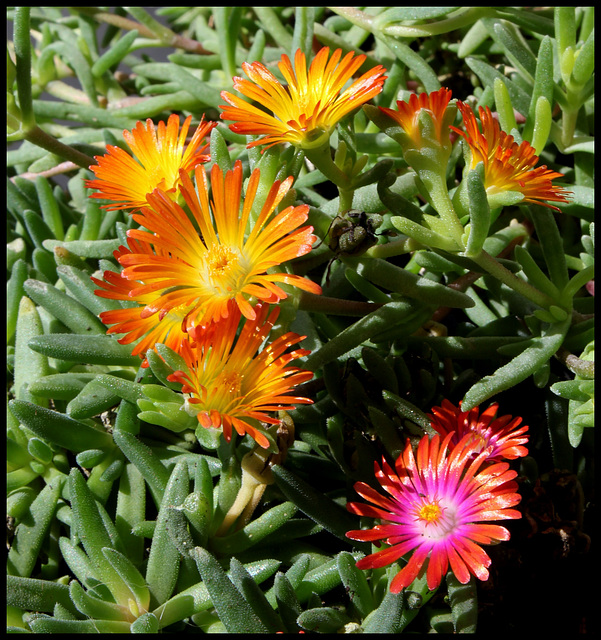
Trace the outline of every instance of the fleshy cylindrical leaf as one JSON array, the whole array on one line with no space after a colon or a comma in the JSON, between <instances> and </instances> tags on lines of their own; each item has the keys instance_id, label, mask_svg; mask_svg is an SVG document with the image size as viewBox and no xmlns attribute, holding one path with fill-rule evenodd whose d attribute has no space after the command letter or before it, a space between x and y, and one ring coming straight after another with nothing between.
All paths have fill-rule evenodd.
<instances>
[{"instance_id":1,"label":"fleshy cylindrical leaf","mask_svg":"<svg viewBox=\"0 0 601 640\"><path fill-rule=\"evenodd\" d=\"M10 575L17 575L23 577L29 577L34 567L53 518L64 481L64 476L58 476L42 490L31 504L28 517L20 522L16 530L8 555L7 570Z\"/></svg>"},{"instance_id":2,"label":"fleshy cylindrical leaf","mask_svg":"<svg viewBox=\"0 0 601 640\"><path fill-rule=\"evenodd\" d=\"M375 603L373 595L364 572L356 567L356 561L350 553L346 552L342 552L337 557L337 564L341 579L353 606L362 620L370 613L374 608Z\"/></svg>"},{"instance_id":3,"label":"fleshy cylindrical leaf","mask_svg":"<svg viewBox=\"0 0 601 640\"><path fill-rule=\"evenodd\" d=\"M196 546L193 553L198 569L220 619L229 633L268 633L267 628L253 610L223 570L216 558L205 549Z\"/></svg>"},{"instance_id":4,"label":"fleshy cylindrical leaf","mask_svg":"<svg viewBox=\"0 0 601 640\"><path fill-rule=\"evenodd\" d=\"M187 466L186 462L179 462L173 469L166 487L163 499L160 506L146 570L146 581L153 597L158 604L166 602L171 595L175 586L179 572L180 554L169 534L167 524L170 507L181 505L189 491L189 479Z\"/></svg>"}]
</instances>

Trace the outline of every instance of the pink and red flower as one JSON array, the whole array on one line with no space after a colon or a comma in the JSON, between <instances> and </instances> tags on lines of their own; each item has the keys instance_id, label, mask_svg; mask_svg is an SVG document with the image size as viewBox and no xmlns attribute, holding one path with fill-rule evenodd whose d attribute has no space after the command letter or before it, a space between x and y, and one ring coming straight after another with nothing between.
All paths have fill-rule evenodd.
<instances>
[{"instance_id":1,"label":"pink and red flower","mask_svg":"<svg viewBox=\"0 0 601 640\"><path fill-rule=\"evenodd\" d=\"M528 441L528 426L524 425L520 427L523 418L506 415L497 417L498 404L493 404L480 414L479 407L475 407L465 412L444 398L441 406L433 407L430 416L432 427L444 438L448 433L455 432L451 440L451 445L455 445L467 434L471 434L473 440L479 442L479 446L475 450L476 454L485 449L489 450L488 459L514 459L528 455L528 449L524 446Z\"/></svg>"},{"instance_id":2,"label":"pink and red flower","mask_svg":"<svg viewBox=\"0 0 601 640\"><path fill-rule=\"evenodd\" d=\"M371 504L351 502L347 504L348 510L355 514L379 519L382 523L370 529L349 531L346 535L355 541L385 541L388 546L359 560L356 566L361 569L379 568L393 563L409 552L413 552L407 563L391 582L391 592L398 593L425 572L429 590L435 590L450 567L457 579L465 585L473 574L481 580L487 580L491 559L480 545L509 540L510 534L506 528L490 521L521 518L520 512L512 508L522 499L517 492L516 472L509 469L508 462L489 463L487 449L474 456L480 444L467 432L453 448L449 448L455 432L450 432L442 440L439 435L422 437L415 456L409 442L396 461L394 470L383 458L382 466L374 462L376 478L387 495L383 495L364 482L357 482L354 490Z\"/></svg>"}]
</instances>

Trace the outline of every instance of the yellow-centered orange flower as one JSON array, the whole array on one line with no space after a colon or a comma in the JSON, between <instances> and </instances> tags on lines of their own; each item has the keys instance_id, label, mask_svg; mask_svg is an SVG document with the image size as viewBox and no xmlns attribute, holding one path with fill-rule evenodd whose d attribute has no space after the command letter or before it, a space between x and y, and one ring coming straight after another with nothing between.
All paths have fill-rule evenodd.
<instances>
[{"instance_id":1,"label":"yellow-centered orange flower","mask_svg":"<svg viewBox=\"0 0 601 640\"><path fill-rule=\"evenodd\" d=\"M208 145L205 138L218 123L212 122L204 122L204 116L186 147L186 139L192 116L188 116L180 130L178 115L174 114L169 117L167 123L160 121L157 129L151 119L147 119L145 125L140 121L132 131L124 130L123 135L135 158L119 147L111 145L107 146L107 155L94 157L99 164L90 166L97 179L86 181L86 187L100 190L89 197L110 200L114 203L101 205L108 210L123 209L139 209L147 206L146 195L159 188L168 193L175 193L180 181L180 169L188 173L198 164L209 160L209 155L204 153Z\"/></svg>"},{"instance_id":2,"label":"yellow-centered orange flower","mask_svg":"<svg viewBox=\"0 0 601 640\"><path fill-rule=\"evenodd\" d=\"M382 107L378 108L397 122L405 132L414 147L419 148L423 145L423 132L419 120L420 112L425 109L431 116L435 131L435 138L442 145L450 145L450 133L449 126L455 116L456 110L449 112L447 110L452 94L451 90L444 88L430 93L412 94L407 101L397 101L397 110Z\"/></svg>"},{"instance_id":3,"label":"yellow-centered orange flower","mask_svg":"<svg viewBox=\"0 0 601 640\"><path fill-rule=\"evenodd\" d=\"M538 161L534 148L526 141L518 145L512 136L502 131L489 108L478 107L482 131L480 131L474 112L468 104L458 102L465 126L465 131L450 127L465 139L471 152L470 168L474 169L479 162L484 163L484 185L489 196L505 191L514 191L522 194L525 202L536 203L556 210L560 209L543 201L568 202L566 197L569 192L563 188L552 184L552 180L563 176L563 174L550 170L544 165L534 168Z\"/></svg>"},{"instance_id":4,"label":"yellow-centered orange flower","mask_svg":"<svg viewBox=\"0 0 601 640\"><path fill-rule=\"evenodd\" d=\"M295 404L312 404L311 399L288 395L296 386L313 378L312 372L288 365L294 360L311 353L304 349L287 350L305 338L290 331L268 344L258 353L278 317L279 307L270 308L267 304L257 303L253 320L245 320L237 340L236 335L241 316L239 309L233 309L227 318L218 323L196 327L190 331L191 341L184 343L180 351L187 365L187 371L177 371L168 377L170 381L182 383L182 392L191 395L187 403L198 410L197 419L204 428L222 428L225 440L230 441L233 427L239 435L249 434L262 448L268 448L270 443L255 421L278 425L280 421L267 412L293 409Z\"/></svg>"},{"instance_id":5,"label":"yellow-centered orange flower","mask_svg":"<svg viewBox=\"0 0 601 640\"><path fill-rule=\"evenodd\" d=\"M144 307L154 300L154 295L150 293L132 297L130 292L140 284L126 279L122 274L106 270L102 281L92 276L92 281L101 288L95 290L95 294L102 298L136 302L138 306L107 311L100 313L101 320L108 325L115 325L108 329L106 333L126 334L117 341L122 344L130 344L137 342L132 351L132 355L139 355L143 358L142 367L148 367L146 354L149 349L154 349L157 343L163 343L178 353L183 342L188 340L188 335L185 329L185 321L189 312L193 310L192 306L174 307L159 320L158 314L142 318ZM133 253L154 256L153 248L146 242L128 238L128 247L121 247L113 253L117 261L123 256Z\"/></svg>"},{"instance_id":6,"label":"yellow-centered orange flower","mask_svg":"<svg viewBox=\"0 0 601 640\"><path fill-rule=\"evenodd\" d=\"M127 251L118 257L125 278L138 283L129 293L129 298L146 303L139 317L144 320L157 312L160 321L174 309L192 308L186 318L186 330L195 324L204 324L227 317L234 302L246 318L254 319L255 313L249 301L251 297L273 304L288 296L278 283L285 283L313 293L322 293L318 284L300 276L274 270L278 265L308 253L316 239L311 226L299 227L307 220L309 207L305 205L287 207L279 213L273 213L291 188L293 177L273 183L255 223L247 230L261 174L257 168L250 176L245 197L241 206L243 176L241 161L236 161L235 168L224 175L219 166L213 165L211 172L211 201L207 176L203 167L195 167L196 191L189 175L181 171L181 193L191 213L191 217L163 191L159 190L148 196L148 206L132 216L144 229L128 230L128 236L146 243L154 251Z\"/></svg>"},{"instance_id":7,"label":"yellow-centered orange flower","mask_svg":"<svg viewBox=\"0 0 601 640\"><path fill-rule=\"evenodd\" d=\"M287 83L285 87L261 62L243 63L242 68L250 80L234 76L234 89L261 105L256 106L226 91L221 92L222 98L232 106L222 105L221 119L235 121L229 128L236 133L265 136L261 139L251 142L248 147L265 144L271 146L280 142L287 142L300 148L313 148L327 141L333 128L343 117L382 91L385 70L380 64L362 75L343 91L344 87L365 61L366 55L355 56L351 51L343 59L341 49L336 49L328 61L330 48L324 47L317 54L307 70L305 55L300 49L296 51L293 68L290 59L284 54L278 66Z\"/></svg>"}]
</instances>

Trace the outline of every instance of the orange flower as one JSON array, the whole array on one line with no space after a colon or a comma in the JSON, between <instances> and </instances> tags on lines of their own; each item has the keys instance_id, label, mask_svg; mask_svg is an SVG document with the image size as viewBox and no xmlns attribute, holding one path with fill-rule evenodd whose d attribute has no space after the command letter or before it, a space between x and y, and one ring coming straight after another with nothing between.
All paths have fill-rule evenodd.
<instances>
[{"instance_id":1,"label":"orange flower","mask_svg":"<svg viewBox=\"0 0 601 640\"><path fill-rule=\"evenodd\" d=\"M239 435L249 434L261 447L268 448L271 443L254 421L277 424L281 421L265 412L294 409L294 404L312 404L311 399L288 395L294 387L311 379L312 372L288 365L291 361L309 354L308 350L300 349L285 351L305 338L295 333L286 333L267 345L257 354L278 317L279 307L270 308L259 302L255 309L254 319L245 321L236 341L236 333L241 317L240 311L235 307L225 320L205 326L198 326L190 331L191 341L183 343L180 353L186 362L188 372L178 371L167 377L170 381L182 383L182 393L192 394L187 403L198 408L197 419L204 428L222 428L225 439L230 442L233 427Z\"/></svg>"},{"instance_id":2,"label":"orange flower","mask_svg":"<svg viewBox=\"0 0 601 640\"><path fill-rule=\"evenodd\" d=\"M328 62L329 48L324 46L314 58L307 73L305 54L299 49L295 55L293 68L290 59L284 54L278 66L287 83L285 88L261 62L243 63L242 68L251 81L238 77L234 77L234 89L271 111L273 115L225 91L220 94L231 106L222 105L221 119L235 121L229 128L237 133L266 136L248 144L248 148L264 144L271 146L280 142L288 142L297 147L308 148L319 146L327 140L336 123L349 113L382 91L384 68L380 65L370 69L343 91L343 87L365 61L366 55L355 56L351 51L341 60L342 50L337 48Z\"/></svg>"},{"instance_id":3,"label":"orange flower","mask_svg":"<svg viewBox=\"0 0 601 640\"><path fill-rule=\"evenodd\" d=\"M147 206L146 195L159 188L168 193L174 193L180 181L179 173L180 169L188 173L198 164L209 160L209 156L203 153L209 144L203 143L204 139L217 124L216 122L204 122L204 115L187 147L185 143L192 116L188 116L179 132L179 116L174 114L169 117L167 124L159 122L157 131L151 119L146 119L146 126L140 121L131 132L125 130L122 134L138 161L118 146L107 146L108 153L103 156L96 156L97 164L90 167L98 179L86 181L86 187L100 190L89 197L112 200L114 204L101 205L108 210L121 209L139 209Z\"/></svg>"},{"instance_id":4,"label":"orange flower","mask_svg":"<svg viewBox=\"0 0 601 640\"><path fill-rule=\"evenodd\" d=\"M470 106L465 103L457 102L462 115L466 131L450 127L465 139L471 152L471 170L480 162L484 162L484 185L489 196L506 191L516 191L523 195L524 201L542 205L560 211L557 207L542 201L569 202L566 197L569 192L563 188L552 184L552 180L564 175L548 169L545 165L535 168L538 159L532 146L525 140L519 146L512 136L502 131L489 108L479 107L479 115L482 128L481 133L474 113Z\"/></svg>"},{"instance_id":5,"label":"orange flower","mask_svg":"<svg viewBox=\"0 0 601 640\"><path fill-rule=\"evenodd\" d=\"M397 110L379 107L380 111L388 115L398 123L410 139L414 147L420 148L422 144L422 131L419 125L419 114L424 109L430 113L435 129L436 139L441 145L450 146L449 133L449 125L455 115L455 109L447 116L447 108L452 95L452 91L444 87L439 90L430 93L412 94L407 101L397 101Z\"/></svg>"},{"instance_id":6,"label":"orange flower","mask_svg":"<svg viewBox=\"0 0 601 640\"><path fill-rule=\"evenodd\" d=\"M189 176L181 170L181 192L197 226L192 223L186 212L160 189L147 197L149 206L132 217L145 229L129 230L128 236L147 243L155 251L126 251L117 259L125 268L121 274L129 280L138 282L129 293L130 299L143 300L146 305L139 316L144 319L158 312L160 321L174 309L194 308L186 317L186 328L227 317L234 301L246 318L254 319L255 313L248 299L252 296L270 303L286 298L288 294L276 283L286 283L314 293L322 293L319 285L303 277L282 271L274 272L276 266L308 253L316 239L310 226L297 228L307 220L308 205L290 206L270 217L292 186L292 177L274 183L254 224L245 238L245 234L259 183L260 173L256 168L249 179L241 213L240 206L243 179L241 162L237 161L233 170L223 174L219 166L213 165L211 172L211 203L209 199L207 175L200 165L195 170L197 193Z\"/></svg>"},{"instance_id":7,"label":"orange flower","mask_svg":"<svg viewBox=\"0 0 601 640\"><path fill-rule=\"evenodd\" d=\"M130 296L131 291L139 285L112 271L104 271L104 281L91 277L92 281L102 289L95 290L96 295L104 298L136 302L138 306L102 312L99 317L106 325L115 325L108 329L107 333L127 334L117 341L122 344L130 344L139 340L131 354L144 356L142 366L147 368L148 362L145 356L148 349L154 349L157 343L163 343L178 353L183 342L189 339L184 327L187 315L193 308L192 306L176 307L159 320L158 316L142 317L142 312L146 305L155 299L151 293L134 297ZM149 256L155 255L148 243L128 238L128 248L122 246L113 253L118 260L123 256L133 253L144 253Z\"/></svg>"}]
</instances>

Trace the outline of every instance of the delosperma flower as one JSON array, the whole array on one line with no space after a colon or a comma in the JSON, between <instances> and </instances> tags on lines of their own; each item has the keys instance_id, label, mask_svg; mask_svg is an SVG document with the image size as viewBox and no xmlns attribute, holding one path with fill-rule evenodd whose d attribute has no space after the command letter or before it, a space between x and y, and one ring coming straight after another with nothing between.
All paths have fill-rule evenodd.
<instances>
[{"instance_id":1,"label":"delosperma flower","mask_svg":"<svg viewBox=\"0 0 601 640\"><path fill-rule=\"evenodd\" d=\"M449 127L455 117L456 109L448 110L449 104L452 94L451 90L444 88L430 93L412 94L407 101L397 101L397 109L378 107L381 111L398 123L404 131L412 146L419 149L424 143L422 129L419 124L420 111L425 110L430 114L434 128L434 137L440 145L450 147L450 131Z\"/></svg>"},{"instance_id":2,"label":"delosperma flower","mask_svg":"<svg viewBox=\"0 0 601 640\"><path fill-rule=\"evenodd\" d=\"M180 353L187 364L187 371L177 371L167 378L171 381L182 383L182 392L191 395L188 401L190 408L196 410L199 423L206 428L221 428L227 442L232 438L232 427L240 435L248 434L263 448L269 448L269 441L254 421L277 424L281 421L268 413L284 409L289 411L296 404L311 404L313 400L288 394L298 385L311 379L314 373L289 365L293 360L310 354L306 349L287 350L305 338L295 333L288 332L261 348L279 315L279 308L260 303L256 306L254 319L245 321L237 338L241 314L235 306L225 320L205 326L198 326L190 331L191 341L183 344Z\"/></svg>"},{"instance_id":3,"label":"delosperma flower","mask_svg":"<svg viewBox=\"0 0 601 640\"><path fill-rule=\"evenodd\" d=\"M451 100L452 91L444 87L431 93L411 94L407 101L397 100L397 109L365 107L367 114L382 130L400 145L405 160L416 173L419 179L418 186L421 195L438 214L439 218L428 216L426 226L442 236L447 247L454 251L460 250L463 246L462 240L464 228L450 203L447 185L447 166L452 151L451 132L450 126L455 119L457 108ZM406 231L405 222L402 218L399 227Z\"/></svg>"},{"instance_id":4,"label":"delosperma flower","mask_svg":"<svg viewBox=\"0 0 601 640\"><path fill-rule=\"evenodd\" d=\"M509 540L510 534L506 528L490 521L521 518L520 512L511 508L521 502L514 479L517 475L506 462L489 464L486 450L473 457L479 445L468 433L451 448L453 433L449 433L441 440L440 436L421 438L415 456L409 442L396 461L394 469L383 459L382 464L374 463L376 479L387 495L383 495L364 482L356 482L356 492L371 504L351 502L347 504L348 510L358 515L379 519L381 523L370 529L349 531L346 535L353 540L368 541L385 541L388 546L359 560L356 567L363 569L384 567L413 552L407 563L392 580L391 591L397 594L425 572L428 589L437 589L449 566L460 583L467 584L472 574L485 582L491 561L480 545Z\"/></svg>"},{"instance_id":5,"label":"delosperma flower","mask_svg":"<svg viewBox=\"0 0 601 640\"><path fill-rule=\"evenodd\" d=\"M529 450L524 446L528 441L528 426L524 425L520 427L523 418L506 415L497 417L498 404L492 404L480 414L479 407L475 407L468 411L463 411L444 398L441 406L433 407L429 416L433 428L443 437L450 433L454 433L450 445L454 445L466 435L470 434L474 440L479 442L479 446L474 450L474 455L487 448L489 460L505 458L510 459L526 456Z\"/></svg>"},{"instance_id":6,"label":"delosperma flower","mask_svg":"<svg viewBox=\"0 0 601 640\"><path fill-rule=\"evenodd\" d=\"M161 121L156 128L151 119L147 119L145 124L138 122L132 131L124 130L123 135L135 158L119 147L111 145L107 146L107 154L95 157L99 164L90 166L90 170L96 175L96 179L86 181L86 187L99 190L89 197L112 200L111 204L102 205L106 210L119 209L129 209L136 210L147 206L146 195L159 188L167 193L175 194L180 181L180 169L189 174L197 164L207 162L210 156L205 153L208 146L206 138L217 124L216 122L205 122L203 117L187 146L186 139L192 116L188 116L180 129L179 125L180 117L173 113L166 122Z\"/></svg>"},{"instance_id":7,"label":"delosperma flower","mask_svg":"<svg viewBox=\"0 0 601 640\"><path fill-rule=\"evenodd\" d=\"M194 309L193 305L174 307L161 318L157 314L143 317L142 313L146 305L154 301L154 295L149 293L131 297L131 291L140 285L135 281L129 280L120 273L107 270L104 274L104 281L91 276L92 281L99 287L94 293L100 297L117 300L137 302L137 306L100 312L100 319L107 325L112 325L106 333L126 334L117 341L122 344L136 343L131 354L143 357L142 367L147 367L146 351L153 349L157 343L163 343L175 351L179 351L182 342L188 340L188 335L184 327L187 315ZM151 246L144 241L128 238L128 247L122 246L114 252L116 259L132 253L141 254L145 253L150 257L155 255Z\"/></svg>"},{"instance_id":8,"label":"delosperma flower","mask_svg":"<svg viewBox=\"0 0 601 640\"><path fill-rule=\"evenodd\" d=\"M519 146L512 136L502 131L498 123L494 118L489 107L478 109L481 126L481 132L472 108L467 103L457 102L458 107L463 117L465 132L455 127L450 128L464 138L471 154L470 165L471 170L481 161L484 165L484 184L488 197L507 190L523 194L523 202L536 203L557 210L559 208L544 201L550 201L564 203L568 202L566 189L552 184L552 180L564 175L549 169L544 165L535 168L538 158L533 147L525 140Z\"/></svg>"},{"instance_id":9,"label":"delosperma flower","mask_svg":"<svg viewBox=\"0 0 601 640\"><path fill-rule=\"evenodd\" d=\"M309 252L315 239L310 226L300 227L306 221L309 207L305 205L287 207L278 213L273 213L292 186L292 177L273 184L254 223L247 229L261 174L257 168L250 176L244 199L242 195L243 178L241 162L237 161L233 170L223 173L217 164L211 170L211 201L209 197L209 184L204 167L195 168L196 190L189 176L180 171L181 193L191 213L195 226L184 210L160 189L148 196L148 206L133 217L144 229L130 229L127 236L147 244L153 251L126 251L117 258L124 268L121 276L138 284L128 293L129 299L146 304L140 315L141 320L158 313L156 323L175 309L191 309L186 316L185 329L228 317L232 301L248 319L254 319L254 310L248 299L252 297L272 304L286 298L288 294L277 284L284 283L317 294L321 293L320 286L306 278L274 269L279 265Z\"/></svg>"},{"instance_id":10,"label":"delosperma flower","mask_svg":"<svg viewBox=\"0 0 601 640\"><path fill-rule=\"evenodd\" d=\"M250 143L248 147L266 144L270 146L280 142L287 142L300 148L313 148L327 141L333 128L343 117L381 92L385 77L385 70L380 64L366 72L344 89L345 85L365 62L367 56L350 52L342 58L342 50L337 48L329 59L329 47L323 47L312 61L307 72L306 56L299 48L294 57L294 69L288 56L284 54L277 66L288 84L284 86L261 62L242 63L242 68L250 80L234 77L234 89L261 106L256 106L226 91L221 92L222 98L232 106L223 105L222 120L234 120L229 129L237 133L265 136Z\"/></svg>"}]
</instances>

